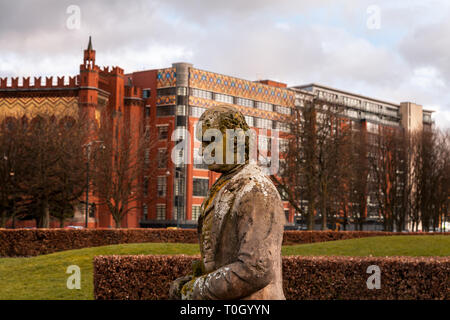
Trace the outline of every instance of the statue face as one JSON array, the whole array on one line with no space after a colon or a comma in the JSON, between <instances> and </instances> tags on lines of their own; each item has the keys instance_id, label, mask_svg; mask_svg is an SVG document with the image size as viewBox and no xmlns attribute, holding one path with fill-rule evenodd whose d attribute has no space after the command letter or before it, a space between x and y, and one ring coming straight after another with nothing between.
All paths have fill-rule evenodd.
<instances>
[{"instance_id":1,"label":"statue face","mask_svg":"<svg viewBox=\"0 0 450 320\"><path fill-rule=\"evenodd\" d=\"M196 138L202 142L202 152L204 160L208 165L209 170L217 172L226 172L232 169L244 161L239 162L237 152L243 152L242 159L245 159L245 149L233 148L234 154L228 156L227 162L227 143L230 144L228 137L230 130L248 130L248 126L245 121L245 119L239 111L231 107L225 106L219 106L207 110L201 117L196 129ZM232 160L230 162L230 156Z\"/></svg>"},{"instance_id":2,"label":"statue face","mask_svg":"<svg viewBox=\"0 0 450 320\"><path fill-rule=\"evenodd\" d=\"M208 169L212 171L219 172L226 172L230 170L236 166L235 164L227 164L226 153L227 140L227 136L226 132L222 133L218 127L205 127L202 122L202 126L198 126L198 130L202 130L196 132L197 139L201 141L202 145L202 153L204 156L204 160L206 163L210 163L210 160L214 162L208 165ZM206 159L210 159L209 161Z\"/></svg>"}]
</instances>

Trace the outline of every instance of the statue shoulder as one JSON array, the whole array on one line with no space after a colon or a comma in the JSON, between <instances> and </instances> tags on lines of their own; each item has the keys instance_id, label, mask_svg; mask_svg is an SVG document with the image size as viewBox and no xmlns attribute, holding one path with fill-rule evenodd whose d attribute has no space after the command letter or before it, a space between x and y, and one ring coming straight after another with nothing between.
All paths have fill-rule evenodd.
<instances>
[{"instance_id":1,"label":"statue shoulder","mask_svg":"<svg viewBox=\"0 0 450 320\"><path fill-rule=\"evenodd\" d=\"M258 165L249 164L236 175L233 179L232 184L230 184L230 188L236 193L236 200L246 197L252 196L254 197L259 196L264 198L268 201L274 201L274 199L281 201L278 191L269 177L264 174L261 169Z\"/></svg>"}]
</instances>

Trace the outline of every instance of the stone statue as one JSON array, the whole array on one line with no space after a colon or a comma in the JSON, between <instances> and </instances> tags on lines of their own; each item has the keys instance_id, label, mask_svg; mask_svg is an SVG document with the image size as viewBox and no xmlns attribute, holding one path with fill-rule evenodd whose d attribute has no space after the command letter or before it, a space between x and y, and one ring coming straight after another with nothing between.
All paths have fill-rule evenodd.
<instances>
[{"instance_id":1,"label":"stone statue","mask_svg":"<svg viewBox=\"0 0 450 320\"><path fill-rule=\"evenodd\" d=\"M225 151L223 164L217 163L209 164L208 169L222 174L209 191L202 205L198 225L201 259L193 264L193 273L174 281L170 288L170 298L192 300L215 299L273 299L285 299L282 282L281 248L285 218L280 195L271 181L257 165L249 162L248 138L245 147L245 161L239 163L235 154L233 163L225 163ZM202 151L209 143L201 139L207 129L218 129L224 136L223 141L227 141L226 136L226 129L240 129L245 132L249 129L244 116L236 109L230 106L218 106L206 110L199 120L202 129L197 129L196 136L202 143ZM223 150L227 149L224 142Z\"/></svg>"}]
</instances>

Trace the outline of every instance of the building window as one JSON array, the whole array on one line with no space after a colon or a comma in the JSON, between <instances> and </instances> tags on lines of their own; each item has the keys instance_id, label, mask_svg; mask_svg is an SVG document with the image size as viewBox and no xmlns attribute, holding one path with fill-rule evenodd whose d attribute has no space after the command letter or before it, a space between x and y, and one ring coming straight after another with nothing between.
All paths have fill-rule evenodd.
<instances>
[{"instance_id":1,"label":"building window","mask_svg":"<svg viewBox=\"0 0 450 320\"><path fill-rule=\"evenodd\" d=\"M166 176L159 176L157 179L157 189L158 197L164 197L166 194L167 184L167 180Z\"/></svg>"},{"instance_id":2,"label":"building window","mask_svg":"<svg viewBox=\"0 0 450 320\"><path fill-rule=\"evenodd\" d=\"M273 124L271 119L255 118L256 122L256 126L257 128L268 129L272 129Z\"/></svg>"},{"instance_id":3,"label":"building window","mask_svg":"<svg viewBox=\"0 0 450 320\"><path fill-rule=\"evenodd\" d=\"M345 113L348 117L357 118L358 116L358 114L356 110L348 109L347 109Z\"/></svg>"},{"instance_id":4,"label":"building window","mask_svg":"<svg viewBox=\"0 0 450 320\"><path fill-rule=\"evenodd\" d=\"M216 93L214 96L214 100L221 102L223 102L233 104L233 96L221 94Z\"/></svg>"},{"instance_id":5,"label":"building window","mask_svg":"<svg viewBox=\"0 0 450 320\"><path fill-rule=\"evenodd\" d=\"M161 140L166 140L168 137L168 126L158 126L158 139Z\"/></svg>"},{"instance_id":6,"label":"building window","mask_svg":"<svg viewBox=\"0 0 450 320\"><path fill-rule=\"evenodd\" d=\"M248 126L253 127L254 125L254 118L250 116L245 116L245 119L248 125Z\"/></svg>"},{"instance_id":7,"label":"building window","mask_svg":"<svg viewBox=\"0 0 450 320\"><path fill-rule=\"evenodd\" d=\"M190 91L191 96L193 96L201 98L208 99L212 100L213 94L212 96L212 92L207 91L194 88L191 88Z\"/></svg>"},{"instance_id":8,"label":"building window","mask_svg":"<svg viewBox=\"0 0 450 320\"><path fill-rule=\"evenodd\" d=\"M89 206L89 216L90 218L94 218L95 217L96 209L96 205L95 203L91 203Z\"/></svg>"},{"instance_id":9,"label":"building window","mask_svg":"<svg viewBox=\"0 0 450 320\"><path fill-rule=\"evenodd\" d=\"M207 193L209 184L209 179L207 178L194 178L193 181L193 196L196 196L205 197Z\"/></svg>"},{"instance_id":10,"label":"building window","mask_svg":"<svg viewBox=\"0 0 450 320\"><path fill-rule=\"evenodd\" d=\"M185 87L177 87L177 95L184 96L188 95L187 94L187 88Z\"/></svg>"},{"instance_id":11,"label":"building window","mask_svg":"<svg viewBox=\"0 0 450 320\"><path fill-rule=\"evenodd\" d=\"M249 107L253 107L254 105L254 101L247 99L241 98L237 97L239 98L236 98L236 104L239 105Z\"/></svg>"},{"instance_id":12,"label":"building window","mask_svg":"<svg viewBox=\"0 0 450 320\"><path fill-rule=\"evenodd\" d=\"M378 124L373 123L369 122L367 122L367 131L371 133L376 133L374 134L378 133Z\"/></svg>"},{"instance_id":13,"label":"building window","mask_svg":"<svg viewBox=\"0 0 450 320\"><path fill-rule=\"evenodd\" d=\"M203 161L203 157L204 156L200 155L200 149L198 148L194 148L194 168L199 169L208 169L208 165Z\"/></svg>"},{"instance_id":14,"label":"building window","mask_svg":"<svg viewBox=\"0 0 450 320\"><path fill-rule=\"evenodd\" d=\"M148 218L148 208L147 204L143 204L143 220L147 220Z\"/></svg>"},{"instance_id":15,"label":"building window","mask_svg":"<svg viewBox=\"0 0 450 320\"><path fill-rule=\"evenodd\" d=\"M280 113L287 115L291 115L291 111L292 109L288 107L278 106L276 106L276 110L279 114Z\"/></svg>"},{"instance_id":16,"label":"building window","mask_svg":"<svg viewBox=\"0 0 450 320\"><path fill-rule=\"evenodd\" d=\"M273 105L269 103L261 102L257 101L255 105L257 109L267 111L273 111Z\"/></svg>"},{"instance_id":17,"label":"building window","mask_svg":"<svg viewBox=\"0 0 450 320\"><path fill-rule=\"evenodd\" d=\"M151 90L149 89L145 89L142 91L143 95L143 99L147 99L149 98L151 94Z\"/></svg>"},{"instance_id":18,"label":"building window","mask_svg":"<svg viewBox=\"0 0 450 320\"><path fill-rule=\"evenodd\" d=\"M166 168L167 166L167 149L163 148L165 149L159 149L158 152L158 158L157 156L158 162L158 168Z\"/></svg>"},{"instance_id":19,"label":"building window","mask_svg":"<svg viewBox=\"0 0 450 320\"><path fill-rule=\"evenodd\" d=\"M195 205L193 205L192 208L192 219L190 220L197 221L198 221L198 219L201 213L201 206Z\"/></svg>"},{"instance_id":20,"label":"building window","mask_svg":"<svg viewBox=\"0 0 450 320\"><path fill-rule=\"evenodd\" d=\"M166 218L166 205L164 204L157 204L156 207L156 216L157 220L165 220Z\"/></svg>"},{"instance_id":21,"label":"building window","mask_svg":"<svg viewBox=\"0 0 450 320\"><path fill-rule=\"evenodd\" d=\"M177 105L177 110L176 114L179 115L184 115L182 116L186 115L186 106L184 105Z\"/></svg>"},{"instance_id":22,"label":"building window","mask_svg":"<svg viewBox=\"0 0 450 320\"><path fill-rule=\"evenodd\" d=\"M157 89L157 92L158 96L159 96L176 95L176 89L175 87L171 87L169 88L165 88Z\"/></svg>"},{"instance_id":23,"label":"building window","mask_svg":"<svg viewBox=\"0 0 450 320\"><path fill-rule=\"evenodd\" d=\"M143 189L144 197L147 197L148 195L149 179L147 176L145 176L143 182Z\"/></svg>"},{"instance_id":24,"label":"building window","mask_svg":"<svg viewBox=\"0 0 450 320\"><path fill-rule=\"evenodd\" d=\"M289 210L284 210L286 221L287 222L289 222Z\"/></svg>"},{"instance_id":25,"label":"building window","mask_svg":"<svg viewBox=\"0 0 450 320\"><path fill-rule=\"evenodd\" d=\"M276 124L276 129L280 131L289 133L290 131L290 127L289 123L281 122L277 121Z\"/></svg>"},{"instance_id":26,"label":"building window","mask_svg":"<svg viewBox=\"0 0 450 320\"><path fill-rule=\"evenodd\" d=\"M173 106L158 106L156 110L156 116L159 117L171 116L175 115L175 106L171 105Z\"/></svg>"},{"instance_id":27,"label":"building window","mask_svg":"<svg viewBox=\"0 0 450 320\"><path fill-rule=\"evenodd\" d=\"M145 106L145 117L150 117L150 106L146 105L148 106Z\"/></svg>"},{"instance_id":28,"label":"building window","mask_svg":"<svg viewBox=\"0 0 450 320\"><path fill-rule=\"evenodd\" d=\"M199 107L190 107L190 116L197 118L201 118L200 117L206 110L205 108Z\"/></svg>"}]
</instances>

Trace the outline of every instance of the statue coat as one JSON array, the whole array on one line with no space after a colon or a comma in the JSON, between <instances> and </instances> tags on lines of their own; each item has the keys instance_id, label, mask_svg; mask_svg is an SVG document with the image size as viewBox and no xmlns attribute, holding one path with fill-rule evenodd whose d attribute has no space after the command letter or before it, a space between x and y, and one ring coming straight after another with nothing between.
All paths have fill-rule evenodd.
<instances>
[{"instance_id":1,"label":"statue coat","mask_svg":"<svg viewBox=\"0 0 450 320\"><path fill-rule=\"evenodd\" d=\"M270 179L262 171L256 164L245 164L219 178L209 192L202 205L202 212L198 222L198 226L201 256L205 275L194 279L181 296L185 299L274 299L286 299L283 292L282 275L281 249L285 218L280 195Z\"/></svg>"}]
</instances>

